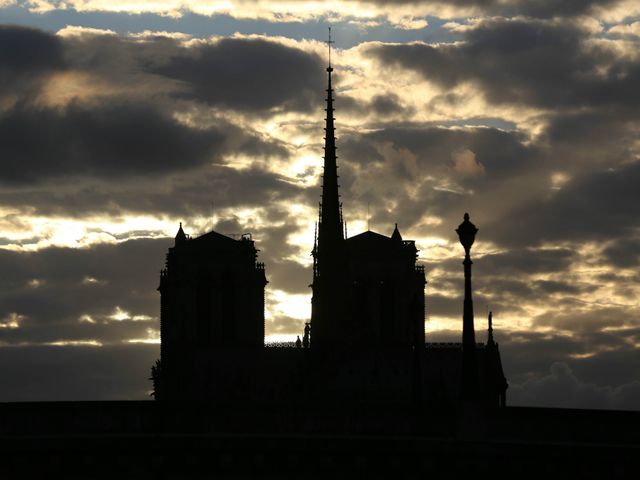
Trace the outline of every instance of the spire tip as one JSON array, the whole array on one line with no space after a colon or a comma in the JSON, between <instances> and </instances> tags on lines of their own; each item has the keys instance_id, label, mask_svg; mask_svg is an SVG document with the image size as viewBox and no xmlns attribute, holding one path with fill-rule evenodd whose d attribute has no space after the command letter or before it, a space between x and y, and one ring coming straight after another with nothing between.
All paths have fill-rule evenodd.
<instances>
[{"instance_id":1,"label":"spire tip","mask_svg":"<svg viewBox=\"0 0 640 480\"><path fill-rule=\"evenodd\" d=\"M333 69L331 66L331 44L336 42L331 40L331 26L329 26L328 29L328 40L324 43L327 43L328 47L328 68L326 69L329 73L333 71Z\"/></svg>"}]
</instances>

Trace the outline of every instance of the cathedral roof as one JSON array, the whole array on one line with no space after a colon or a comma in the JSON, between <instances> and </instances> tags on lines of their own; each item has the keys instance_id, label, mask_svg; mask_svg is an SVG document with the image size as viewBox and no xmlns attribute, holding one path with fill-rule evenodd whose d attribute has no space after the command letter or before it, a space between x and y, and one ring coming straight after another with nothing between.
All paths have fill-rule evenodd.
<instances>
[{"instance_id":1,"label":"cathedral roof","mask_svg":"<svg viewBox=\"0 0 640 480\"><path fill-rule=\"evenodd\" d=\"M206 243L210 244L223 245L230 245L237 244L239 240L233 238L223 234L216 232L212 230L192 240L194 242L201 244Z\"/></svg>"},{"instance_id":2,"label":"cathedral roof","mask_svg":"<svg viewBox=\"0 0 640 480\"><path fill-rule=\"evenodd\" d=\"M240 253L248 250L255 252L254 243L249 234L243 235L236 238L213 231L211 231L195 238L190 238L185 235L185 239L175 244L179 251L195 253L200 252L217 253L225 255L231 252L236 252Z\"/></svg>"},{"instance_id":3,"label":"cathedral roof","mask_svg":"<svg viewBox=\"0 0 640 480\"><path fill-rule=\"evenodd\" d=\"M413 241L404 241L398 242L397 238L386 236L369 230L360 234L350 237L346 240L349 250L366 251L376 251L380 252L384 251L403 250L407 248L413 248L415 251L415 245Z\"/></svg>"},{"instance_id":4,"label":"cathedral roof","mask_svg":"<svg viewBox=\"0 0 640 480\"><path fill-rule=\"evenodd\" d=\"M384 246L389 245L391 241L391 238L373 231L369 230L354 236L347 239L347 242L352 245L361 245Z\"/></svg>"}]
</instances>

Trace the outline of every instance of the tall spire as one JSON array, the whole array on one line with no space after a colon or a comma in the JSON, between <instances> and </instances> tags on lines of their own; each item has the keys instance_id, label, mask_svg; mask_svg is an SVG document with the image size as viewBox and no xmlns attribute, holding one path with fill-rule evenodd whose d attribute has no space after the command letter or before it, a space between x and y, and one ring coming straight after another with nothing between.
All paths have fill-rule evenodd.
<instances>
[{"instance_id":1,"label":"tall spire","mask_svg":"<svg viewBox=\"0 0 640 480\"><path fill-rule=\"evenodd\" d=\"M317 230L317 244L314 242L314 270L311 323L314 347L321 349L341 342L347 322L346 298L344 285L346 257L346 245L338 187L336 144L334 122L332 75L333 69L330 62L327 68L328 80L326 103L326 115L324 155L324 169L322 181L322 193ZM331 33L329 29L329 38L327 42L330 54L331 46Z\"/></svg>"},{"instance_id":2,"label":"tall spire","mask_svg":"<svg viewBox=\"0 0 640 480\"><path fill-rule=\"evenodd\" d=\"M332 80L331 76L333 69L330 64L331 38L331 31L329 26L329 38L327 42L329 49L329 65L326 70L328 74L328 83L326 103L326 115L323 182L322 191L322 202L320 214L320 222L318 234L318 246L320 250L325 246L344 239L338 188L337 162L334 117Z\"/></svg>"}]
</instances>

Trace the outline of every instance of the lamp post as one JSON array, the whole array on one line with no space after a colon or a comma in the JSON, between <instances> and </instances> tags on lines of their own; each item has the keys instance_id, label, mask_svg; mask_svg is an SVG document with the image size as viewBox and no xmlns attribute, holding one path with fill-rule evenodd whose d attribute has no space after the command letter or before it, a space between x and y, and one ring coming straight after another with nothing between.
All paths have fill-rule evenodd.
<instances>
[{"instance_id":1,"label":"lamp post","mask_svg":"<svg viewBox=\"0 0 640 480\"><path fill-rule=\"evenodd\" d=\"M476 349L474 326L474 317L471 284L471 268L472 262L470 256L470 250L475 240L475 236L478 230L474 224L470 222L468 213L464 213L464 220L456 230L461 243L465 250L465 257L463 262L464 268L464 281L465 291L464 296L463 319L462 358L462 393L463 399L473 399L477 391L477 378Z\"/></svg>"}]
</instances>

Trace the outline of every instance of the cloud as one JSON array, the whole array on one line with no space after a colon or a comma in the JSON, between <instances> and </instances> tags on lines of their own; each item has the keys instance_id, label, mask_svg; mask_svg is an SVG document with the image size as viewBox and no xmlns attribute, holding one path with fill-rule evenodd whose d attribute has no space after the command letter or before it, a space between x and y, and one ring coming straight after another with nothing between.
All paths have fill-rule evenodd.
<instances>
[{"instance_id":1,"label":"cloud","mask_svg":"<svg viewBox=\"0 0 640 480\"><path fill-rule=\"evenodd\" d=\"M549 374L541 378L530 380L520 385L510 385L509 392L510 405L536 406L540 407L606 409L638 410L640 403L640 381L634 381L617 387L603 386L585 382L576 377L569 366L562 362L556 362L551 365Z\"/></svg>"},{"instance_id":2,"label":"cloud","mask_svg":"<svg viewBox=\"0 0 640 480\"><path fill-rule=\"evenodd\" d=\"M459 224L463 213L468 210L476 220L485 226L494 221L503 222L518 205L530 205L533 197L543 198L550 191L547 161L539 146L529 141L522 132L483 127L445 128L430 124L406 123L381 127L371 131L351 131L341 134L339 143L342 193L345 213L348 217L365 212L367 203L372 207L374 225L391 225L399 221L405 228L419 228L422 235L450 238L453 227ZM465 176L455 169L452 160L464 150L475 153L475 164L465 170ZM487 229L488 236L482 238L490 240L494 238ZM471 157L468 153L461 158L468 161ZM472 163L457 165L469 167ZM426 221L429 217L438 221Z\"/></svg>"},{"instance_id":3,"label":"cloud","mask_svg":"<svg viewBox=\"0 0 640 480\"><path fill-rule=\"evenodd\" d=\"M63 67L65 63L63 57L63 46L61 41L54 36L39 30L20 26L0 25L0 72L5 73L9 71L19 74L32 73L41 73L49 70Z\"/></svg>"},{"instance_id":4,"label":"cloud","mask_svg":"<svg viewBox=\"0 0 640 480\"><path fill-rule=\"evenodd\" d=\"M94 28L72 25L68 25L63 28L57 31L56 34L61 37L67 37L95 35L118 35L113 30L107 29L102 29Z\"/></svg>"},{"instance_id":5,"label":"cloud","mask_svg":"<svg viewBox=\"0 0 640 480\"><path fill-rule=\"evenodd\" d=\"M163 173L180 169L187 170L194 166L221 159L227 134L221 129L199 130L186 127L150 105L138 104L114 104L91 108L76 104L72 104L63 109L32 109L19 104L0 117L0 141L3 145L3 168L0 174L0 181L11 184L33 183L48 177L91 176L122 177Z\"/></svg>"},{"instance_id":6,"label":"cloud","mask_svg":"<svg viewBox=\"0 0 640 480\"><path fill-rule=\"evenodd\" d=\"M612 26L608 31L609 35L610 34L625 36L640 37L640 21L636 21L628 24L620 24Z\"/></svg>"},{"instance_id":7,"label":"cloud","mask_svg":"<svg viewBox=\"0 0 640 480\"><path fill-rule=\"evenodd\" d=\"M374 96L371 101L371 109L378 115L384 115L386 116L395 114L406 113L406 109L402 106L399 95L391 93L392 94L378 95Z\"/></svg>"},{"instance_id":8,"label":"cloud","mask_svg":"<svg viewBox=\"0 0 640 480\"><path fill-rule=\"evenodd\" d=\"M36 94L51 73L67 68L64 56L64 48L60 39L39 30L18 26L0 25L0 86L0 115L4 106L13 104L18 98Z\"/></svg>"},{"instance_id":9,"label":"cloud","mask_svg":"<svg viewBox=\"0 0 640 480\"><path fill-rule=\"evenodd\" d=\"M524 206L513 213L509 224L497 222L487 226L488 237L504 244L523 246L561 240L581 243L590 240L601 240L634 235L638 225L639 216L636 185L640 175L640 164L632 163L619 168L584 174L581 179L572 181L555 195L535 203Z\"/></svg>"},{"instance_id":10,"label":"cloud","mask_svg":"<svg viewBox=\"0 0 640 480\"><path fill-rule=\"evenodd\" d=\"M284 111L303 111L318 107L322 101L323 81L321 59L310 49L306 50L297 45L263 37L243 37L239 35L229 38L198 40L167 35L119 37L106 30L89 29L82 27L67 27L54 35L23 27L3 26L0 35L6 48L0 48L0 75L14 80L13 89L19 86L17 80L38 80L39 93L50 96L56 78L50 78L52 73L65 74L66 86L74 95L64 92L54 92L59 96L67 96L69 100L104 99L115 94L136 100L153 99L158 106L167 106L166 94L176 98L187 98L219 107L254 113L267 113L274 109ZM22 97L33 101L34 92L30 91ZM144 89L140 89L141 81L146 84Z\"/></svg>"},{"instance_id":11,"label":"cloud","mask_svg":"<svg viewBox=\"0 0 640 480\"><path fill-rule=\"evenodd\" d=\"M519 104L548 109L567 107L577 108L587 105L631 106L638 98L632 93L640 75L640 65L638 60L623 54L610 43L595 41L591 32L573 22L555 22L520 18L510 19L500 18L480 21L463 33L464 41L453 44L430 45L425 43L382 45L371 45L367 50L386 65L396 65L418 72L427 80L448 88L468 82L478 86L489 101L498 104Z\"/></svg>"},{"instance_id":12,"label":"cloud","mask_svg":"<svg viewBox=\"0 0 640 480\"><path fill-rule=\"evenodd\" d=\"M623 268L634 268L640 265L640 239L634 236L635 237L622 238L616 239L613 241L604 249L603 254L608 262L616 267Z\"/></svg>"},{"instance_id":13,"label":"cloud","mask_svg":"<svg viewBox=\"0 0 640 480\"><path fill-rule=\"evenodd\" d=\"M318 93L323 90L322 63L319 57L310 54L300 49L292 48L276 42L257 38L224 38L212 43L201 43L182 48L164 63L151 71L188 84L188 91L179 93L213 104L245 111L257 112L274 109L285 111L307 111L319 105L321 98Z\"/></svg>"},{"instance_id":14,"label":"cloud","mask_svg":"<svg viewBox=\"0 0 640 480\"><path fill-rule=\"evenodd\" d=\"M23 253L0 250L0 263L6 275L0 285L0 318L16 315L23 317L18 328L0 330L0 342L12 344L25 342L30 343L43 343L68 340L98 340L103 343L118 342L146 335L146 328L158 326L154 321L141 322L127 321L114 324L111 317L118 308L134 316L157 318L159 301L157 291L158 275L167 249L172 243L170 239L143 239L115 244L102 244L88 249L52 248L30 253ZM90 316L95 323L80 321L84 314ZM85 282L85 278L95 278L98 282ZM33 282L34 278L38 283L36 288Z\"/></svg>"},{"instance_id":15,"label":"cloud","mask_svg":"<svg viewBox=\"0 0 640 480\"><path fill-rule=\"evenodd\" d=\"M424 28L427 24L424 16L437 16L445 18L454 18L471 15L517 15L536 16L545 18L570 16L593 15L620 10L633 11L634 3L617 0L567 0L560 3L550 0L531 1L525 0L487 0L480 2L473 0L357 0L340 0L326 5L290 0L275 2L249 2L245 0L233 0L220 4L203 1L192 1L187 4L177 0L144 0L131 4L115 3L103 0L69 0L62 2L55 0L39 0L29 2L29 11L36 13L45 13L54 10L74 9L79 12L116 12L130 15L152 13L178 19L189 13L209 16L224 15L243 20L259 20L271 22L305 22L316 21L329 17L334 21L352 21L365 25L376 24L383 19L400 29ZM617 17L625 17L619 11Z\"/></svg>"},{"instance_id":16,"label":"cloud","mask_svg":"<svg viewBox=\"0 0 640 480\"><path fill-rule=\"evenodd\" d=\"M263 207L279 211L279 203L285 201L297 201L305 190L281 176L258 168L239 170L223 165L204 165L190 169L177 167L174 172L166 172L167 176L152 175L126 176L91 179L85 177L82 182L65 179L48 181L37 185L27 185L0 191L0 200L5 208L10 207L41 217L56 217L62 220L75 219L79 221L92 217L106 221L111 216L116 219L126 216L150 215L157 217L169 216L184 220L188 218L210 218L214 206L219 215L231 215L242 209ZM93 222L94 233L104 233L111 236L109 226L101 226ZM28 227L30 219L24 217L13 227L21 231Z\"/></svg>"},{"instance_id":17,"label":"cloud","mask_svg":"<svg viewBox=\"0 0 640 480\"><path fill-rule=\"evenodd\" d=\"M475 153L468 149L454 151L452 154L453 167L456 172L463 176L471 176L471 177L484 174L485 170L484 166L476 158Z\"/></svg>"},{"instance_id":18,"label":"cloud","mask_svg":"<svg viewBox=\"0 0 640 480\"><path fill-rule=\"evenodd\" d=\"M149 379L151 367L159 355L159 345L129 345L94 347L80 346L53 346L9 347L0 348L0 381L4 387L0 393L0 402L20 401L67 401L90 400L143 400L150 399L149 394L153 387Z\"/></svg>"}]
</instances>

